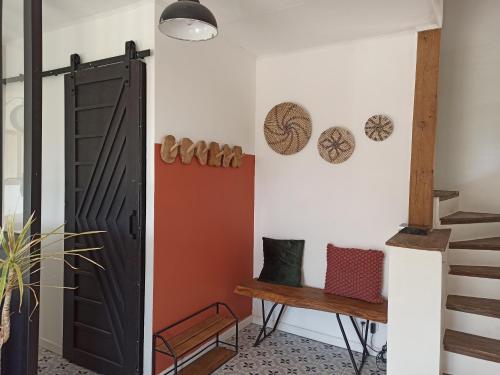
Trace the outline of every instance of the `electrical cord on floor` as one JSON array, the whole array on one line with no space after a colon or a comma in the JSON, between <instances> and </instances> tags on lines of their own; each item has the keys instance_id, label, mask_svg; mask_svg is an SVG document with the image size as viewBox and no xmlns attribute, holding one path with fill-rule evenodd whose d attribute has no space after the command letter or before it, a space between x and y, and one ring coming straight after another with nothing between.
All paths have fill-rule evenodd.
<instances>
[{"instance_id":1,"label":"electrical cord on floor","mask_svg":"<svg viewBox=\"0 0 500 375\"><path fill-rule=\"evenodd\" d=\"M374 334L370 334L370 344L366 343L367 348L371 349L373 352L378 353L383 349L379 349L375 348L374 343L373 345ZM364 332L366 323L365 322L361 322L361 331L359 332Z\"/></svg>"},{"instance_id":2,"label":"electrical cord on floor","mask_svg":"<svg viewBox=\"0 0 500 375\"><path fill-rule=\"evenodd\" d=\"M387 357L387 342L384 346L383 344L382 350L377 354L376 359L376 364L378 369L384 371L386 371Z\"/></svg>"},{"instance_id":3,"label":"electrical cord on floor","mask_svg":"<svg viewBox=\"0 0 500 375\"><path fill-rule=\"evenodd\" d=\"M375 352L377 353L382 349L378 349L378 350L373 347L375 347L373 342L374 340L374 336L376 335L372 334L371 333L370 344L371 345L366 345Z\"/></svg>"},{"instance_id":4,"label":"electrical cord on floor","mask_svg":"<svg viewBox=\"0 0 500 375\"><path fill-rule=\"evenodd\" d=\"M376 363L378 370L385 371L386 371L387 357L387 343L383 345L381 349L376 349L374 346L373 342L374 334L371 334L370 340L370 344L366 343L366 346L374 352L377 353L376 358ZM366 322L361 322L361 332L365 331L363 330L368 328L369 327L365 327Z\"/></svg>"}]
</instances>

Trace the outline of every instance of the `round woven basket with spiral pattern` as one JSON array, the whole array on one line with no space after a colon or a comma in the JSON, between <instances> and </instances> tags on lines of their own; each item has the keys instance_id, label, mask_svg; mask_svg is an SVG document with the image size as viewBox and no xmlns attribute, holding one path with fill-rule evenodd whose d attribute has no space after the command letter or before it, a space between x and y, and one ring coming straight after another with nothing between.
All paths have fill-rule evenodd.
<instances>
[{"instance_id":1,"label":"round woven basket with spiral pattern","mask_svg":"<svg viewBox=\"0 0 500 375\"><path fill-rule=\"evenodd\" d=\"M310 117L307 111L302 107L294 103L286 102L273 107L266 117L264 127L264 134L267 142L274 151L282 155L292 155L302 150L307 144L311 136L312 130L312 126Z\"/></svg>"}]
</instances>

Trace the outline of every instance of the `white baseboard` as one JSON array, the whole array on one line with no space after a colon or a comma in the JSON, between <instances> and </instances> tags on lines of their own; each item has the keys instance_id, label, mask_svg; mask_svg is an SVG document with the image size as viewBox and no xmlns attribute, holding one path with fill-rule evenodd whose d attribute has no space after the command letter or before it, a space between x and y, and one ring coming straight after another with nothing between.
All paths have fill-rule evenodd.
<instances>
[{"instance_id":1,"label":"white baseboard","mask_svg":"<svg viewBox=\"0 0 500 375\"><path fill-rule=\"evenodd\" d=\"M293 325L280 321L277 329L281 331L293 334L310 339L342 348L346 348L345 340L341 337L334 336L313 330L308 329ZM352 350L360 353L363 351L362 346L359 341L355 341L349 340L349 344ZM262 316L254 316L253 323L262 326L263 321ZM370 355L376 355L376 353L369 349ZM272 318L269 323L272 326L274 322Z\"/></svg>"},{"instance_id":2,"label":"white baseboard","mask_svg":"<svg viewBox=\"0 0 500 375\"><path fill-rule=\"evenodd\" d=\"M41 347L59 355L62 356L62 346L49 340L48 340L41 337L39 339L39 343L40 347Z\"/></svg>"},{"instance_id":3,"label":"white baseboard","mask_svg":"<svg viewBox=\"0 0 500 375\"><path fill-rule=\"evenodd\" d=\"M238 329L239 333L241 331L249 325L253 323L253 315L249 316L238 323ZM221 334L220 337L222 340L226 340L230 338L234 335L234 330L230 329Z\"/></svg>"},{"instance_id":4,"label":"white baseboard","mask_svg":"<svg viewBox=\"0 0 500 375\"><path fill-rule=\"evenodd\" d=\"M250 316L240 321L238 325L238 332L242 331L245 328L249 325L253 323L253 317L251 314ZM229 339L233 336L235 332L233 328L231 328L227 330L220 334L220 339L224 341ZM190 354L192 355L197 354L204 350L207 346L211 344L213 341L210 342L202 346L197 350L194 352ZM170 367L161 372L160 375L165 375L165 374L173 369L173 366L170 366ZM185 364L188 365L191 361L187 363Z\"/></svg>"}]
</instances>

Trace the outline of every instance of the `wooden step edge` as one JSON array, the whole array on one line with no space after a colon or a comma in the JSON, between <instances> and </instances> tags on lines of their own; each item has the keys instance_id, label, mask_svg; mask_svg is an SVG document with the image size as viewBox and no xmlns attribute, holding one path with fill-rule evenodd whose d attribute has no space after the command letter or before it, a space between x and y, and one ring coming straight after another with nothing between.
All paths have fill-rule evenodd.
<instances>
[{"instance_id":1,"label":"wooden step edge","mask_svg":"<svg viewBox=\"0 0 500 375\"><path fill-rule=\"evenodd\" d=\"M489 361L500 363L500 340L492 339L480 336L473 335L457 331L447 329L445 332L444 341L444 348L446 351L467 356Z\"/></svg>"},{"instance_id":2,"label":"wooden step edge","mask_svg":"<svg viewBox=\"0 0 500 375\"><path fill-rule=\"evenodd\" d=\"M206 342L210 339L215 337L217 334L221 333L236 323L236 320L233 318L223 318L215 324L211 325L204 330L196 334L196 335L174 347L173 348L178 356L183 356L201 345Z\"/></svg>"},{"instance_id":3,"label":"wooden step edge","mask_svg":"<svg viewBox=\"0 0 500 375\"><path fill-rule=\"evenodd\" d=\"M235 356L237 352L221 347L216 347L198 358L185 367L179 371L179 375L207 375L211 374Z\"/></svg>"},{"instance_id":4,"label":"wooden step edge","mask_svg":"<svg viewBox=\"0 0 500 375\"><path fill-rule=\"evenodd\" d=\"M437 190L434 190L433 193L434 197L439 198L440 201L444 201L459 197L459 191L438 190Z\"/></svg>"},{"instance_id":5,"label":"wooden step edge","mask_svg":"<svg viewBox=\"0 0 500 375\"><path fill-rule=\"evenodd\" d=\"M463 296L453 295L449 295L447 298L446 306L448 310L468 313L478 315L495 318L500 318L500 300Z\"/></svg>"},{"instance_id":6,"label":"wooden step edge","mask_svg":"<svg viewBox=\"0 0 500 375\"><path fill-rule=\"evenodd\" d=\"M483 250L500 251L500 237L493 237L489 238L484 238L472 240L458 241L450 242L449 247L451 249L456 249L479 250Z\"/></svg>"},{"instance_id":7,"label":"wooden step edge","mask_svg":"<svg viewBox=\"0 0 500 375\"><path fill-rule=\"evenodd\" d=\"M493 223L500 222L500 214L487 213L473 212L467 212L459 211L439 219L442 225L466 224L489 223Z\"/></svg>"},{"instance_id":8,"label":"wooden step edge","mask_svg":"<svg viewBox=\"0 0 500 375\"><path fill-rule=\"evenodd\" d=\"M451 234L451 229L433 229L429 234L424 236L399 232L386 242L386 245L396 247L406 248L429 251L438 251L445 252L448 247L449 241Z\"/></svg>"},{"instance_id":9,"label":"wooden step edge","mask_svg":"<svg viewBox=\"0 0 500 375\"><path fill-rule=\"evenodd\" d=\"M452 275L462 276L483 278L494 279L500 279L500 267L478 266L451 265L450 267L449 274Z\"/></svg>"}]
</instances>

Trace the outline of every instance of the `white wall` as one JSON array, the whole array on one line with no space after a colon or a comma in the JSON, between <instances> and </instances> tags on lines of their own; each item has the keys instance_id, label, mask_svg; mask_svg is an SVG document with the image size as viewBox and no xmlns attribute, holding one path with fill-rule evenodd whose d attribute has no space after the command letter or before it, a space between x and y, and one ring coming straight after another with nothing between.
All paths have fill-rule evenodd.
<instances>
[{"instance_id":1,"label":"white wall","mask_svg":"<svg viewBox=\"0 0 500 375\"><path fill-rule=\"evenodd\" d=\"M83 62L124 54L125 42L129 40L135 40L138 49L154 48L154 3L142 2L131 6L118 9L113 12L82 20L73 26L44 33L43 38L43 70L68 66L71 54L78 53ZM42 187L42 231L46 232L64 223L64 162L64 77L60 76L43 79L43 114ZM40 344L60 354L62 350L63 318L63 290L59 288L47 288L41 290L40 321ZM150 56L147 60L148 88L148 120L147 124L148 140L148 158L147 225L146 230L148 239L147 250L147 263L152 252L152 221L153 183L151 171L154 167L153 153L154 143L154 58ZM63 285L63 267L62 263L46 262L42 274L42 285L59 287ZM22 55L14 53L20 42L13 42L6 50L7 68L7 76L20 74L19 68L22 64ZM22 93L22 84L14 84L6 89L6 100ZM60 250L62 243L47 250L47 252ZM146 316L146 325L151 326L151 314ZM149 343L151 329L148 329L145 342ZM145 305L152 305L151 298ZM146 288L153 288L150 283Z\"/></svg>"},{"instance_id":2,"label":"white wall","mask_svg":"<svg viewBox=\"0 0 500 375\"><path fill-rule=\"evenodd\" d=\"M177 139L188 137L195 141L203 140L208 142L212 141L242 146L245 154L254 154L255 93L256 79L256 57L247 51L225 40L224 35L219 35L216 39L200 43L189 43L171 39L156 30L155 35L155 83L154 94L156 99L155 114L155 142L159 144L166 135L174 135ZM146 301L152 301L146 307L146 313L152 315L153 304L152 299L153 281L153 257L146 270L147 284L152 286L146 290ZM144 373L148 375L151 371L151 356L146 354L144 358ZM156 9L156 20L160 17L165 5L157 4ZM145 353L151 353L151 340L145 340ZM153 325L145 325L146 335L151 335Z\"/></svg>"},{"instance_id":3,"label":"white wall","mask_svg":"<svg viewBox=\"0 0 500 375\"><path fill-rule=\"evenodd\" d=\"M397 226L407 220L411 135L416 54L416 33L404 33L384 37L355 41L276 57L260 59L257 64L256 145L256 183L255 250L254 272L257 277L262 267L262 237L305 239L304 272L304 285L323 288L326 269L326 245L330 242L340 246L368 248L383 250L386 240L396 232ZM292 156L281 156L270 149L263 135L263 125L266 114L274 105L284 101L291 101L303 105L310 113L313 123L312 138L304 150ZM335 319L331 314L290 308L284 316L282 328L307 336L343 346ZM356 138L356 149L351 159L340 165L331 165L324 161L317 152L317 139L323 130L336 125L348 127ZM387 141L379 143L369 140L364 133L364 124L369 117L379 113L389 114L395 122L395 131ZM375 339L375 347L380 348L385 342L385 327L380 327ZM261 315L260 305L255 304L254 315Z\"/></svg>"},{"instance_id":4,"label":"white wall","mask_svg":"<svg viewBox=\"0 0 500 375\"><path fill-rule=\"evenodd\" d=\"M436 170L436 188L460 190L462 210L481 210L485 212L500 212L500 200L497 195L500 190L500 118L497 111L500 106L500 96L498 92L500 85L500 24L498 16L500 12L500 2L496 0L479 0L475 1L459 0L445 1L440 74L439 107Z\"/></svg>"},{"instance_id":5,"label":"white wall","mask_svg":"<svg viewBox=\"0 0 500 375\"><path fill-rule=\"evenodd\" d=\"M156 89L155 94L158 99L156 110L157 121L156 134L156 142L161 143L163 137L170 134L177 138L190 137L193 141L202 140L242 146L245 153L254 154L255 83L256 57L247 51L227 41L223 33L213 40L201 43L189 43L171 39L157 31L155 40L156 44ZM163 7L157 5L157 17L159 18Z\"/></svg>"},{"instance_id":6,"label":"white wall","mask_svg":"<svg viewBox=\"0 0 500 375\"><path fill-rule=\"evenodd\" d=\"M147 59L148 112L147 189L146 257L144 373L150 373L151 359L151 344L153 296L154 184L154 142L159 142L167 133L180 137L188 136L196 140L211 140L243 146L244 153L254 154L254 145L256 58L248 52L226 41L221 37L206 43L184 43L171 40L156 30L156 23L164 7L145 1L135 5L83 20L74 26L49 32L44 34L44 70L69 65L69 54L78 53L83 62L123 54L126 40L135 40L139 49L153 48L153 56ZM42 208L43 214L42 229L47 230L64 222L64 85L62 76L44 79L43 106L43 187ZM63 293L62 289L44 288L41 295L40 328L41 345L60 353L62 345ZM6 66L7 76L17 75L22 64L22 49L18 41L8 46ZM59 264L47 264L41 281L46 285L63 286L63 267ZM22 95L22 84L8 86L6 98ZM156 99L161 105L155 107ZM161 124L156 131L155 124Z\"/></svg>"},{"instance_id":7,"label":"white wall","mask_svg":"<svg viewBox=\"0 0 500 375\"><path fill-rule=\"evenodd\" d=\"M421 375L425 374L434 375L440 374L443 325L442 313L443 307L443 282L446 276L448 268L444 258L445 254L438 251L428 251L416 249L388 247L387 252L389 259L389 289L390 295L389 306L388 347L388 358L387 375Z\"/></svg>"}]
</instances>

